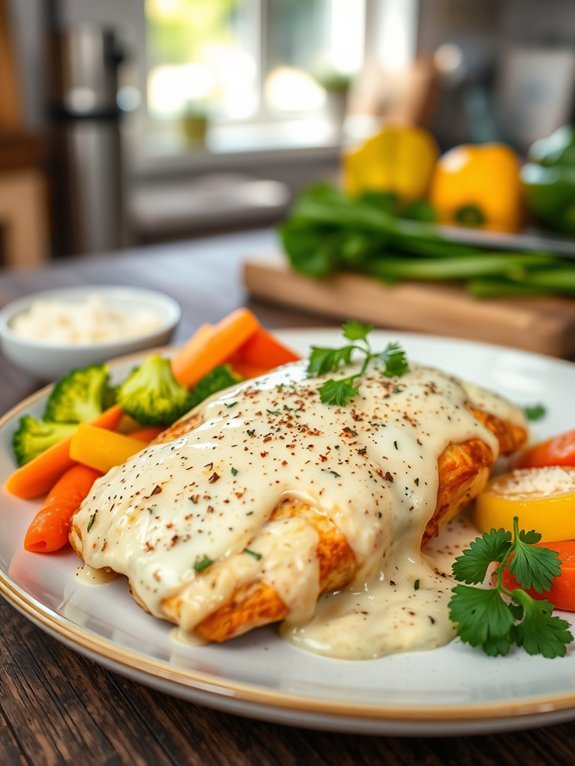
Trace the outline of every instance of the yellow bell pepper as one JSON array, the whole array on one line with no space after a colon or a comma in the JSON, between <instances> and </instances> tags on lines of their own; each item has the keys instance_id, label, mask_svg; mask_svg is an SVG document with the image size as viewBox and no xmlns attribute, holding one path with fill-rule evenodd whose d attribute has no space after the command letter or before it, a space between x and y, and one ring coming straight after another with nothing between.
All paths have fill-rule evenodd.
<instances>
[{"instance_id":1,"label":"yellow bell pepper","mask_svg":"<svg viewBox=\"0 0 575 766\"><path fill-rule=\"evenodd\" d=\"M428 191L434 167L439 154L435 140L426 130L412 126L388 125L355 149L344 153L342 160L344 189L349 196L356 196L366 190L381 191L394 193L401 202L408 203L424 198Z\"/></svg>"},{"instance_id":2,"label":"yellow bell pepper","mask_svg":"<svg viewBox=\"0 0 575 766\"><path fill-rule=\"evenodd\" d=\"M518 516L520 528L527 530L535 529L541 534L543 541L572 540L575 535L575 467L551 467L520 469L500 475L490 480L485 489L476 500L473 518L474 525L482 532L503 528L507 530L513 530L513 517Z\"/></svg>"},{"instance_id":3,"label":"yellow bell pepper","mask_svg":"<svg viewBox=\"0 0 575 766\"><path fill-rule=\"evenodd\" d=\"M437 163L431 186L430 201L439 214L441 223L475 227L491 231L517 232L522 222L522 198L520 182L520 162L514 151L504 144L493 143L482 145L464 145L453 148L442 156Z\"/></svg>"},{"instance_id":4,"label":"yellow bell pepper","mask_svg":"<svg viewBox=\"0 0 575 766\"><path fill-rule=\"evenodd\" d=\"M83 422L71 439L70 448L70 458L89 467L105 473L113 467L121 464L133 455L145 448L146 443L138 439L101 428Z\"/></svg>"}]
</instances>

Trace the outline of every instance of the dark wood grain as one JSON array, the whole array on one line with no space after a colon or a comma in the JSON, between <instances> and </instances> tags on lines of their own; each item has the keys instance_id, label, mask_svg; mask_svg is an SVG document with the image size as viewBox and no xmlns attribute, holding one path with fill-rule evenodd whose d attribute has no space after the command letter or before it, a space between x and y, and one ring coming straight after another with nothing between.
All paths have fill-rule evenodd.
<instances>
[{"instance_id":1,"label":"dark wood grain","mask_svg":"<svg viewBox=\"0 0 575 766\"><path fill-rule=\"evenodd\" d=\"M43 633L4 602L0 600L0 766L56 766L74 764L93 766L276 766L377 764L383 766L486 766L491 763L500 766L563 766L574 762L575 727L567 724L502 735L446 738L402 738L355 736L293 728L244 719L187 703L132 682L97 665ZM239 276L241 260L252 251L274 245L270 233L239 235L58 264L44 271L0 276L0 305L21 295L44 288L95 283L110 283L155 287L180 301L185 313L175 340L182 339L203 321L214 321L246 300ZM38 386L0 359L0 409L4 411ZM313 326L318 320L257 303L251 307L267 326Z\"/></svg>"}]
</instances>

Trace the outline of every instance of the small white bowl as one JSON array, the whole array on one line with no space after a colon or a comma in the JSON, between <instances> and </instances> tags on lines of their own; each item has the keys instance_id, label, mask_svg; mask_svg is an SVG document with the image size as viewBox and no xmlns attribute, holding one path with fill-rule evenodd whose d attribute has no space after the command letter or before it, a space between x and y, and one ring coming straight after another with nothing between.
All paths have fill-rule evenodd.
<instances>
[{"instance_id":1,"label":"small white bowl","mask_svg":"<svg viewBox=\"0 0 575 766\"><path fill-rule=\"evenodd\" d=\"M45 381L57 379L71 370L91 364L101 363L118 356L167 344L170 340L181 316L181 309L177 302L164 294L146 289L95 285L85 287L56 289L34 293L10 303L0 311L0 340L4 354L14 365L34 377ZM144 311L157 316L158 320L157 326L143 334L112 340L77 344L36 340L25 338L13 331L12 324L16 316L26 311L37 301L45 301L67 303L80 303L94 297L99 298L105 306L127 313Z\"/></svg>"}]
</instances>

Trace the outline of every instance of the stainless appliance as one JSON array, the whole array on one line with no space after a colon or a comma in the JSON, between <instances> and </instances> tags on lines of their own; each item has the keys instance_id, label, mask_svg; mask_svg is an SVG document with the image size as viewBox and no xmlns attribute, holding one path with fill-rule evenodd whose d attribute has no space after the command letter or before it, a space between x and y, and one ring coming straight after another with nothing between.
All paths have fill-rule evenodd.
<instances>
[{"instance_id":1,"label":"stainless appliance","mask_svg":"<svg viewBox=\"0 0 575 766\"><path fill-rule=\"evenodd\" d=\"M125 244L125 237L122 150L120 124L121 113L117 105L118 71L122 58L114 31L93 25L51 31L49 47L49 106L54 144L54 174L55 250L62 254L83 254L117 249Z\"/></svg>"}]
</instances>

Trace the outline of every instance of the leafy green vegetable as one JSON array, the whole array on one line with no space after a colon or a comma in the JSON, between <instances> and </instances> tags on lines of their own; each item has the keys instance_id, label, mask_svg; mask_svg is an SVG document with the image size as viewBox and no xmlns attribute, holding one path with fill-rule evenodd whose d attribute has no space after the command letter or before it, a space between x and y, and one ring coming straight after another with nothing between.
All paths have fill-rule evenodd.
<instances>
[{"instance_id":1,"label":"leafy green vegetable","mask_svg":"<svg viewBox=\"0 0 575 766\"><path fill-rule=\"evenodd\" d=\"M12 438L12 445L17 464L21 466L28 462L54 445L73 434L77 429L77 423L58 423L39 420L29 415L25 415L20 420L19 425Z\"/></svg>"},{"instance_id":2,"label":"leafy green vegetable","mask_svg":"<svg viewBox=\"0 0 575 766\"><path fill-rule=\"evenodd\" d=\"M549 589L554 579L561 574L560 563L556 551L534 546L542 537L538 532L520 530L515 516L513 534L502 529L493 529L474 540L453 565L453 575L461 584L454 586L449 604L450 616L462 641L480 649L490 656L507 655L514 644L521 646L530 654L540 654L548 658L566 655L566 645L574 641L566 620L552 616L553 606L549 601L533 599L524 589L534 588L538 594ZM471 587L483 582L492 563L498 564L495 588ZM502 585L503 574L507 566L520 587L511 591Z\"/></svg>"},{"instance_id":3,"label":"leafy green vegetable","mask_svg":"<svg viewBox=\"0 0 575 766\"><path fill-rule=\"evenodd\" d=\"M527 269L538 265L545 266L550 264L550 257L531 254L513 254L492 252L466 256L462 258L410 258L405 256L389 257L366 264L365 271L385 281L396 281L400 279L409 279L433 281L437 280L464 279L485 276L505 276L518 271L523 279Z\"/></svg>"},{"instance_id":4,"label":"leafy green vegetable","mask_svg":"<svg viewBox=\"0 0 575 766\"><path fill-rule=\"evenodd\" d=\"M555 293L575 295L575 262L544 252L503 251L496 252L484 247L465 245L441 235L430 222L434 220L434 211L421 202L405 208L390 193L368 192L351 199L333 185L323 183L313 186L300 193L289 217L279 230L285 252L292 267L296 270L313 277L322 278L339 271L355 271L371 275L391 284L406 279L429 280L464 280L469 291L476 297L522 296Z\"/></svg>"},{"instance_id":5,"label":"leafy green vegetable","mask_svg":"<svg viewBox=\"0 0 575 766\"><path fill-rule=\"evenodd\" d=\"M168 425L172 423L190 409L191 396L189 391L174 378L170 361L158 354L152 354L146 358L140 366L131 372L118 389L117 398L122 410L140 423L147 425Z\"/></svg>"},{"instance_id":6,"label":"leafy green vegetable","mask_svg":"<svg viewBox=\"0 0 575 766\"><path fill-rule=\"evenodd\" d=\"M354 350L363 353L364 359L362 366L356 374L337 380L329 379L319 389L321 403L343 406L347 405L359 392L356 382L365 372L370 362L374 359L383 364L382 374L388 377L397 377L406 373L409 368L405 353L397 343L389 343L383 352L373 352L368 337L374 327L352 319L343 325L343 336L352 343L336 348L312 347L307 369L308 375L320 377L329 373L338 371L342 367L351 364Z\"/></svg>"}]
</instances>

